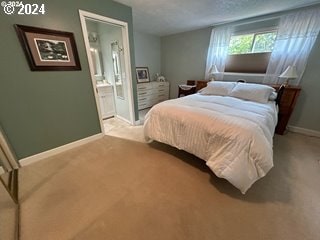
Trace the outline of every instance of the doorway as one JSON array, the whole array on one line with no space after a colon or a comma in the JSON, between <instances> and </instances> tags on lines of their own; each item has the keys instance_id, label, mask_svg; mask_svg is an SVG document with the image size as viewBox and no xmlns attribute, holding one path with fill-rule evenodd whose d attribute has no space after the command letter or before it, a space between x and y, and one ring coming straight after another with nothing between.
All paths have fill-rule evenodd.
<instances>
[{"instance_id":1,"label":"doorway","mask_svg":"<svg viewBox=\"0 0 320 240\"><path fill-rule=\"evenodd\" d=\"M79 10L81 23L90 70L91 78L93 84L97 107L99 115L101 128L102 132L106 133L106 129L107 119L112 117L131 125L135 125L135 120L131 68L128 29L128 24L125 22L84 11Z\"/></svg>"},{"instance_id":2,"label":"doorway","mask_svg":"<svg viewBox=\"0 0 320 240\"><path fill-rule=\"evenodd\" d=\"M20 165L16 158L1 126L0 127L0 213L0 222L5 224L0 224L0 239L4 239L13 240L19 239L20 229L20 207L18 189L19 183L18 172Z\"/></svg>"}]
</instances>

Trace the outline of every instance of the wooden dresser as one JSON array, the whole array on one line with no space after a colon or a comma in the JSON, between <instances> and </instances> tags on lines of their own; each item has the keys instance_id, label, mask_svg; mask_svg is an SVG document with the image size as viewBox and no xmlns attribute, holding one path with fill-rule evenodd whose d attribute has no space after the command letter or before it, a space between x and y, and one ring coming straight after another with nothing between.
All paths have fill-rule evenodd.
<instances>
[{"instance_id":1,"label":"wooden dresser","mask_svg":"<svg viewBox=\"0 0 320 240\"><path fill-rule=\"evenodd\" d=\"M169 99L169 82L149 82L147 83L141 83L137 84L138 107L138 111L139 110L151 107L156 104L162 101Z\"/></svg>"},{"instance_id":2,"label":"wooden dresser","mask_svg":"<svg viewBox=\"0 0 320 240\"><path fill-rule=\"evenodd\" d=\"M287 86L285 89L280 101L279 106L278 124L277 124L275 132L278 134L283 135L285 132L288 122L293 111L297 100L301 90L301 87L297 86ZM277 91L279 87L281 86L279 85L272 85Z\"/></svg>"}]
</instances>

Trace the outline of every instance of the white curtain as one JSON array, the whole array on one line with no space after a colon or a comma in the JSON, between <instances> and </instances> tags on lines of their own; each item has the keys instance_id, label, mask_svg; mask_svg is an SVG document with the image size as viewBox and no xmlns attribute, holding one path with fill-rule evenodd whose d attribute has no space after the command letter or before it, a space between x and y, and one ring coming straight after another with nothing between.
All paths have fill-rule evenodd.
<instances>
[{"instance_id":1,"label":"white curtain","mask_svg":"<svg viewBox=\"0 0 320 240\"><path fill-rule=\"evenodd\" d=\"M225 69L226 60L228 53L228 47L232 32L232 28L230 27L218 27L212 29L209 47L207 57L205 79L209 79L211 77L210 74L210 69L214 63L216 65L218 70L220 74L215 75L215 79L218 80L222 80L223 78L223 73Z\"/></svg>"},{"instance_id":2,"label":"white curtain","mask_svg":"<svg viewBox=\"0 0 320 240\"><path fill-rule=\"evenodd\" d=\"M320 26L320 7L313 9L305 10L283 16L280 20L278 32L273 51L270 58L264 82L271 84L280 81L278 77L289 65L296 66L299 77L290 81L290 84L295 85L299 84L307 63L307 60L319 32Z\"/></svg>"}]
</instances>

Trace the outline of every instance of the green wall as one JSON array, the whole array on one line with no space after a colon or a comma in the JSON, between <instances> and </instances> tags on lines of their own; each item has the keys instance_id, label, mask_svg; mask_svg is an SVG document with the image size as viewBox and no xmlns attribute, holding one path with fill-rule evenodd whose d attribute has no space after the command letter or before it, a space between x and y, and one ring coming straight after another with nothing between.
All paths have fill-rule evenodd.
<instances>
[{"instance_id":1,"label":"green wall","mask_svg":"<svg viewBox=\"0 0 320 240\"><path fill-rule=\"evenodd\" d=\"M161 38L162 50L161 54L162 62L161 61L162 72L170 82L170 98L176 98L178 93L178 84L185 84L187 79L204 79L207 51L210 39L211 28L205 28L203 29L167 36ZM320 71L319 63L320 55L320 35L319 35L308 60L307 66L300 84L302 88L302 90L295 109L288 125L304 128L316 131L320 131L320 111L317 104L320 102L320 79L319 81ZM228 80L235 80L239 78L243 78L249 81L252 77L232 75L234 76L224 76ZM261 17L250 19L250 22L256 21L257 26L260 26ZM247 20L236 22L239 23L245 23ZM278 16L281 14L273 14L272 16ZM259 82L264 78L261 76Z\"/></svg>"},{"instance_id":2,"label":"green wall","mask_svg":"<svg viewBox=\"0 0 320 240\"><path fill-rule=\"evenodd\" d=\"M320 132L320 108L318 104L320 103L320 33L314 45L308 60L307 66L302 79L300 83L302 89L292 116L290 120L289 125L308 129Z\"/></svg>"},{"instance_id":3,"label":"green wall","mask_svg":"<svg viewBox=\"0 0 320 240\"><path fill-rule=\"evenodd\" d=\"M56 1L40 0L32 3L44 3L46 8L46 14L37 16L19 15L5 15L1 7L0 20L1 37L0 46L1 51L0 84L0 122L16 154L19 159L45 151L101 132L99 122L89 70L78 11L79 9L128 22L130 43L132 71L134 77L135 70L132 19L132 12L131 8L109 0L94 0L88 1L82 0ZM13 24L20 24L72 32L74 33L82 69L81 71L64 71L34 72L30 71L28 64L14 29ZM136 91L135 79L133 82L134 94ZM136 110L136 119L138 119L138 114ZM138 104L135 99L135 107Z\"/></svg>"},{"instance_id":4,"label":"green wall","mask_svg":"<svg viewBox=\"0 0 320 240\"><path fill-rule=\"evenodd\" d=\"M204 75L207 55L211 32L211 27L199 30L181 33L161 38L161 71L170 83L170 98L176 98L178 95L178 84L185 84L187 79L204 79Z\"/></svg>"},{"instance_id":5,"label":"green wall","mask_svg":"<svg viewBox=\"0 0 320 240\"><path fill-rule=\"evenodd\" d=\"M135 62L137 67L148 67L150 76L150 80L153 81L156 73L161 73L161 41L160 37L144 33L136 32L134 32L135 55Z\"/></svg>"}]
</instances>

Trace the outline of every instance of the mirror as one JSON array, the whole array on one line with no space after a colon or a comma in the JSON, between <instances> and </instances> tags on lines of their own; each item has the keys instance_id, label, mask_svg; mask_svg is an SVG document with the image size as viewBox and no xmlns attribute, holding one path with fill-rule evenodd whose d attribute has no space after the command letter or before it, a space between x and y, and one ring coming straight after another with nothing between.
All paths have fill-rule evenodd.
<instances>
[{"instance_id":1,"label":"mirror","mask_svg":"<svg viewBox=\"0 0 320 240\"><path fill-rule=\"evenodd\" d=\"M103 80L103 65L101 63L101 54L98 48L95 48L91 47L90 49L92 60L93 60L94 72L95 79L98 81Z\"/></svg>"},{"instance_id":2,"label":"mirror","mask_svg":"<svg viewBox=\"0 0 320 240\"><path fill-rule=\"evenodd\" d=\"M121 54L123 51L123 50L119 45L118 41L114 41L116 42L111 43L112 54L113 70L115 83L116 93L117 97L124 99L123 84L122 74L121 63Z\"/></svg>"},{"instance_id":3,"label":"mirror","mask_svg":"<svg viewBox=\"0 0 320 240\"><path fill-rule=\"evenodd\" d=\"M18 189L18 172L19 164L16 159L10 147L2 129L0 125L0 213L0 239L14 240L19 238L19 212Z\"/></svg>"},{"instance_id":4,"label":"mirror","mask_svg":"<svg viewBox=\"0 0 320 240\"><path fill-rule=\"evenodd\" d=\"M88 36L90 45L90 49L92 60L93 60L94 74L96 80L99 81L103 80L103 74L104 70L103 69L103 65L101 59L101 51L99 42L98 33L94 32L88 32Z\"/></svg>"}]
</instances>

